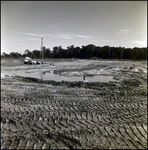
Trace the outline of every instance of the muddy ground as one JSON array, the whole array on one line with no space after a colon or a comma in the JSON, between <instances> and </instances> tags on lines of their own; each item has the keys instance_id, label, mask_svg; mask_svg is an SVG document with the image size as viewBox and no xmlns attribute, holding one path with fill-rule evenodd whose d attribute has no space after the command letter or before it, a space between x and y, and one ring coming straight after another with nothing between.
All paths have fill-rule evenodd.
<instances>
[{"instance_id":1,"label":"muddy ground","mask_svg":"<svg viewBox=\"0 0 148 150\"><path fill-rule=\"evenodd\" d=\"M51 67L49 64L51 60L46 64L46 68L42 67L42 72L43 71L48 71L48 66L56 72L58 70L59 73L63 72L64 68L68 71L84 70L84 68L96 68L101 65L112 74L115 81L107 82L85 82L81 81L75 82L65 81L59 82L52 80L43 80L39 78L27 77L21 76L21 72L28 71L28 72L34 69L41 69L39 66L24 66L23 61L21 60L2 60L1 63L1 149L81 149L147 149L147 61L90 61L90 63L80 60L81 66L76 66L69 60L59 60L59 62L52 60L56 67Z\"/></svg>"}]
</instances>

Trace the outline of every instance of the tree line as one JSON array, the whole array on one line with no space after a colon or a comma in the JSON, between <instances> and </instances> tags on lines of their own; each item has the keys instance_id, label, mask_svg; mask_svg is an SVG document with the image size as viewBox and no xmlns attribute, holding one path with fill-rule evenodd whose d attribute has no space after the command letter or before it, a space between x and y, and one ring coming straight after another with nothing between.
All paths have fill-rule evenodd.
<instances>
[{"instance_id":1,"label":"tree line","mask_svg":"<svg viewBox=\"0 0 148 150\"><path fill-rule=\"evenodd\" d=\"M65 49L62 48L62 46L55 46L51 51L50 48L42 47L42 51L40 50L35 50L31 51L28 49L25 50L23 55L17 52L11 52L10 54L4 53L6 52L2 53L1 57L11 57L15 58L24 57L30 57L34 59L48 58L71 58L88 59L92 58L105 59L125 59L142 60L146 60L147 58L147 47L140 48L138 47L130 48L120 47L122 46L117 47L103 46L102 47L93 45L94 44L88 44L90 45L82 46L82 48L78 47L74 47L74 45L69 46Z\"/></svg>"}]
</instances>

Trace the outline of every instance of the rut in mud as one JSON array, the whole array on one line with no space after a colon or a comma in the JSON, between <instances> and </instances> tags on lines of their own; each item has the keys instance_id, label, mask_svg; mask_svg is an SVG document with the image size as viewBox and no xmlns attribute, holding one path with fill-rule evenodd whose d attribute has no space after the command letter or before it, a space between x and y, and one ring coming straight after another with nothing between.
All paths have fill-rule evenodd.
<instances>
[{"instance_id":1,"label":"rut in mud","mask_svg":"<svg viewBox=\"0 0 148 150\"><path fill-rule=\"evenodd\" d=\"M2 149L11 148L15 149L28 148L26 149L47 148L87 148L129 148L142 149L147 147L147 114L146 110L147 104L146 93L147 93L146 89L138 88L130 90L121 89L108 83L99 89L73 88L65 89L60 87L53 90L53 86L40 84L23 84L23 82L15 85L15 81L5 80L2 87L2 94L6 89L8 94L2 96L1 125L2 123Z\"/></svg>"}]
</instances>

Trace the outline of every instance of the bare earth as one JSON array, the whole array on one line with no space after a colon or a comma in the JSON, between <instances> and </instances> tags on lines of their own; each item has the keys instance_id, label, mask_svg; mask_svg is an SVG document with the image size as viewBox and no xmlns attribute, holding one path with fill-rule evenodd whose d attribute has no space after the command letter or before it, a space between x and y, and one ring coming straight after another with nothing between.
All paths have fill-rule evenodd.
<instances>
[{"instance_id":1,"label":"bare earth","mask_svg":"<svg viewBox=\"0 0 148 150\"><path fill-rule=\"evenodd\" d=\"M94 62L85 66L80 66L79 70L83 70L83 68L88 67L97 68L99 63L105 66L106 70L110 72L116 80L113 82L103 83L105 82L67 82L46 81L39 79L26 77L22 77L21 73L17 74L20 71L35 69L40 69L39 66L25 66L21 60L13 60L11 63L7 60L2 60L1 73L2 76L1 81L1 149L147 149L147 61L130 61L110 62L106 61ZM66 61L68 66L61 66L64 64L54 62L56 67L52 70L60 70L66 67L66 69L70 71L72 69L76 71L77 67L73 65L72 68L69 64L72 62ZM49 60L43 70L46 70L49 66Z\"/></svg>"}]
</instances>

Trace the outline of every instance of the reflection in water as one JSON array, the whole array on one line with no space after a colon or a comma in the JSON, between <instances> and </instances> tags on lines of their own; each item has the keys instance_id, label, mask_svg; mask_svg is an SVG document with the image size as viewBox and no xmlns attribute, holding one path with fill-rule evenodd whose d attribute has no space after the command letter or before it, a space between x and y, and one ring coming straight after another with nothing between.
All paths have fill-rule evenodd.
<instances>
[{"instance_id":1,"label":"reflection in water","mask_svg":"<svg viewBox=\"0 0 148 150\"><path fill-rule=\"evenodd\" d=\"M43 80L46 72L45 71L41 71L43 72L40 72L40 79Z\"/></svg>"},{"instance_id":2,"label":"reflection in water","mask_svg":"<svg viewBox=\"0 0 148 150\"><path fill-rule=\"evenodd\" d=\"M36 72L32 72L28 74L24 74L24 76L39 78L42 80L48 80L63 81L61 80L66 81L84 81L89 82L87 81L92 82L103 82L116 81L112 78L114 77L110 75L99 75L89 76L85 75L85 79L84 80L84 76L67 76L69 77L58 75L60 74L54 74L53 72L47 73L49 72L42 72L44 71L40 72L39 74Z\"/></svg>"}]
</instances>

